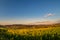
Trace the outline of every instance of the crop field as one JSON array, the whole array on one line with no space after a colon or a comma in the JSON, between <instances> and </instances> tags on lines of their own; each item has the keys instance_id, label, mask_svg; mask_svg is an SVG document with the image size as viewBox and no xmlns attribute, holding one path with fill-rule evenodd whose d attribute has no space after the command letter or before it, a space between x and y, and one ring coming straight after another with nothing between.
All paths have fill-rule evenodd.
<instances>
[{"instance_id":1,"label":"crop field","mask_svg":"<svg viewBox=\"0 0 60 40\"><path fill-rule=\"evenodd\" d=\"M50 27L48 28L41 28L35 29L37 28L29 29L17 29L5 28L0 28L0 40L60 40L60 27Z\"/></svg>"}]
</instances>

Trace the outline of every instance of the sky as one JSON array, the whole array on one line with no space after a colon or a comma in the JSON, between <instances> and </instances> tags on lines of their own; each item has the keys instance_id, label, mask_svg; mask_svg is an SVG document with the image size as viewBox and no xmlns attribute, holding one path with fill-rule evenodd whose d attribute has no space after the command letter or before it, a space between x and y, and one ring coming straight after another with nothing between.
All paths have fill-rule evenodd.
<instances>
[{"instance_id":1,"label":"sky","mask_svg":"<svg viewBox=\"0 0 60 40\"><path fill-rule=\"evenodd\" d=\"M59 18L60 16L60 0L0 0L0 24L24 24L36 22L47 21L53 21L60 20Z\"/></svg>"}]
</instances>

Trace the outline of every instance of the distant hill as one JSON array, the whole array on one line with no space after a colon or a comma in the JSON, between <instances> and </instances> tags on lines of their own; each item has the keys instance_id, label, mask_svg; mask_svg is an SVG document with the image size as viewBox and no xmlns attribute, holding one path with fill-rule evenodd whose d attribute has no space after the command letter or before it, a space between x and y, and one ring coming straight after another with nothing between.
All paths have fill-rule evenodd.
<instances>
[{"instance_id":1,"label":"distant hill","mask_svg":"<svg viewBox=\"0 0 60 40\"><path fill-rule=\"evenodd\" d=\"M25 29L30 28L28 29L33 28L43 28L54 27L60 27L60 23L57 23L53 24L47 25L43 24L43 25L38 24L40 25L37 25L33 24L35 25L30 25L18 24L6 25L0 25L0 27L7 28L15 28L22 29L27 28Z\"/></svg>"}]
</instances>

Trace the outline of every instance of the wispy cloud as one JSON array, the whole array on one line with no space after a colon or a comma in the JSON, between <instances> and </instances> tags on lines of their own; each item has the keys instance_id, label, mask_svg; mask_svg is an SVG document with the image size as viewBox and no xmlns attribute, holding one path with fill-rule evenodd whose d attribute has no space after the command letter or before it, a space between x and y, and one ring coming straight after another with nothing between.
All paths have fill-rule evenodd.
<instances>
[{"instance_id":1,"label":"wispy cloud","mask_svg":"<svg viewBox=\"0 0 60 40\"><path fill-rule=\"evenodd\" d=\"M54 14L50 13L47 14L43 16L46 17L54 16Z\"/></svg>"}]
</instances>

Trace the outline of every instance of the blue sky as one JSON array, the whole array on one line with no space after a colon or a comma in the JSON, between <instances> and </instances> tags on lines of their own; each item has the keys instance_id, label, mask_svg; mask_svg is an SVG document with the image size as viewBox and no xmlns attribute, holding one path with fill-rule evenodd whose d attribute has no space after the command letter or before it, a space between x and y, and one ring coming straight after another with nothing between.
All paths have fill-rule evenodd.
<instances>
[{"instance_id":1,"label":"blue sky","mask_svg":"<svg viewBox=\"0 0 60 40\"><path fill-rule=\"evenodd\" d=\"M53 20L51 21L59 20L60 14L60 0L0 0L0 24L8 24L8 23L12 24L17 23L17 24L22 23L30 23L40 21L48 21Z\"/></svg>"}]
</instances>

